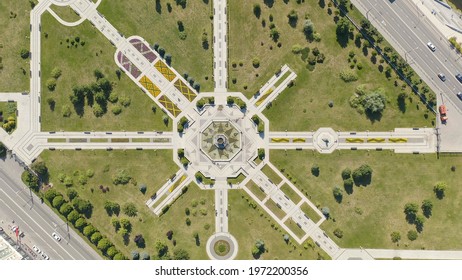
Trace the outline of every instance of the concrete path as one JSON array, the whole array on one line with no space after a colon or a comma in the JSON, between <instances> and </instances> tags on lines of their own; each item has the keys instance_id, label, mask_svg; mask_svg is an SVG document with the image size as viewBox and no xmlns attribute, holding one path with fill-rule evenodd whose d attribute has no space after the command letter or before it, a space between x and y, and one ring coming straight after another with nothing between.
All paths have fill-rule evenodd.
<instances>
[{"instance_id":1,"label":"concrete path","mask_svg":"<svg viewBox=\"0 0 462 280\"><path fill-rule=\"evenodd\" d=\"M228 23L227 16L227 0L213 0L213 40L214 62L214 76L215 86L214 93L227 93L228 72L227 74L228 66L227 57L228 53L227 40Z\"/></svg>"}]
</instances>

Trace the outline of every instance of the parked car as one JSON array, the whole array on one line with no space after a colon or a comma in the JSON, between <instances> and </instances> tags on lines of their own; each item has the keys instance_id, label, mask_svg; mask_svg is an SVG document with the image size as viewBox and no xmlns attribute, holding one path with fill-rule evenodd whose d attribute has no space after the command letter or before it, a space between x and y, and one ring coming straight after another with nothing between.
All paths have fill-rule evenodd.
<instances>
[{"instance_id":1,"label":"parked car","mask_svg":"<svg viewBox=\"0 0 462 280\"><path fill-rule=\"evenodd\" d=\"M456 94L458 98L462 101L462 92L459 92Z\"/></svg>"},{"instance_id":2,"label":"parked car","mask_svg":"<svg viewBox=\"0 0 462 280\"><path fill-rule=\"evenodd\" d=\"M41 254L41 251L37 246L33 245L33 249L36 253Z\"/></svg>"},{"instance_id":3,"label":"parked car","mask_svg":"<svg viewBox=\"0 0 462 280\"><path fill-rule=\"evenodd\" d=\"M446 81L446 77L445 76L443 73L438 73L438 76L443 82Z\"/></svg>"},{"instance_id":4,"label":"parked car","mask_svg":"<svg viewBox=\"0 0 462 280\"><path fill-rule=\"evenodd\" d=\"M442 106L441 104L439 108L440 118L443 123L447 121L448 120L447 113L447 109L445 105L443 104Z\"/></svg>"},{"instance_id":5,"label":"parked car","mask_svg":"<svg viewBox=\"0 0 462 280\"><path fill-rule=\"evenodd\" d=\"M455 75L456 79L461 83L462 83L462 74L459 73Z\"/></svg>"},{"instance_id":6,"label":"parked car","mask_svg":"<svg viewBox=\"0 0 462 280\"><path fill-rule=\"evenodd\" d=\"M60 240L61 242L61 237L55 232L52 233L53 238L59 242Z\"/></svg>"},{"instance_id":7,"label":"parked car","mask_svg":"<svg viewBox=\"0 0 462 280\"><path fill-rule=\"evenodd\" d=\"M436 47L430 42L428 42L427 45L430 50L434 52L435 50L436 52Z\"/></svg>"}]
</instances>

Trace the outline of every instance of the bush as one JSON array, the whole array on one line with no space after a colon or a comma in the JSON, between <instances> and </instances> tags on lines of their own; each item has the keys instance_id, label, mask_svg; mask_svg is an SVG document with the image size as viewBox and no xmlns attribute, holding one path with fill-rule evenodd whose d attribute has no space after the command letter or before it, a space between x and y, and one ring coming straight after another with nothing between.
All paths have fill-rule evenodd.
<instances>
[{"instance_id":1,"label":"bush","mask_svg":"<svg viewBox=\"0 0 462 280\"><path fill-rule=\"evenodd\" d=\"M118 105L115 105L111 110L114 115L117 115L121 113L122 112L122 108Z\"/></svg>"},{"instance_id":2,"label":"bush","mask_svg":"<svg viewBox=\"0 0 462 280\"><path fill-rule=\"evenodd\" d=\"M254 57L252 61L252 64L254 68L258 68L260 65L260 61L258 57Z\"/></svg>"},{"instance_id":3,"label":"bush","mask_svg":"<svg viewBox=\"0 0 462 280\"><path fill-rule=\"evenodd\" d=\"M56 80L52 78L51 78L46 81L46 85L49 91L54 91L56 87Z\"/></svg>"},{"instance_id":4,"label":"bush","mask_svg":"<svg viewBox=\"0 0 462 280\"><path fill-rule=\"evenodd\" d=\"M134 203L129 202L129 203L124 204L122 209L125 214L130 217L133 217L137 215L137 209Z\"/></svg>"},{"instance_id":5,"label":"bush","mask_svg":"<svg viewBox=\"0 0 462 280\"><path fill-rule=\"evenodd\" d=\"M358 77L355 71L354 70L346 69L345 69L340 72L340 77L343 81L349 83L347 82L352 82L358 80Z\"/></svg>"},{"instance_id":6,"label":"bush","mask_svg":"<svg viewBox=\"0 0 462 280\"><path fill-rule=\"evenodd\" d=\"M409 232L408 230L407 236L410 241L413 241L417 239L418 235L416 231L414 230L410 230Z\"/></svg>"},{"instance_id":7,"label":"bush","mask_svg":"<svg viewBox=\"0 0 462 280\"><path fill-rule=\"evenodd\" d=\"M58 79L60 77L62 73L61 69L60 69L56 67L52 70L51 75L54 79Z\"/></svg>"},{"instance_id":8,"label":"bush","mask_svg":"<svg viewBox=\"0 0 462 280\"><path fill-rule=\"evenodd\" d=\"M63 105L61 111L63 117L70 117L71 113L71 109L69 105Z\"/></svg>"},{"instance_id":9,"label":"bush","mask_svg":"<svg viewBox=\"0 0 462 280\"><path fill-rule=\"evenodd\" d=\"M126 96L124 96L119 99L121 105L125 107L126 107L130 106L131 102L131 98Z\"/></svg>"},{"instance_id":10,"label":"bush","mask_svg":"<svg viewBox=\"0 0 462 280\"><path fill-rule=\"evenodd\" d=\"M96 117L100 117L104 115L104 110L101 106L101 105L97 103L95 104L94 104L93 108L93 112Z\"/></svg>"},{"instance_id":11,"label":"bush","mask_svg":"<svg viewBox=\"0 0 462 280\"><path fill-rule=\"evenodd\" d=\"M292 47L292 52L295 54L299 54L302 50L303 49L301 45L297 44L294 44Z\"/></svg>"},{"instance_id":12,"label":"bush","mask_svg":"<svg viewBox=\"0 0 462 280\"><path fill-rule=\"evenodd\" d=\"M440 199L444 198L445 194L445 191L447 187L447 183L445 182L439 182L434 186L433 190L437 198Z\"/></svg>"},{"instance_id":13,"label":"bush","mask_svg":"<svg viewBox=\"0 0 462 280\"><path fill-rule=\"evenodd\" d=\"M345 180L351 177L351 170L349 168L345 168L342 172L341 176L343 177L341 178Z\"/></svg>"},{"instance_id":14,"label":"bush","mask_svg":"<svg viewBox=\"0 0 462 280\"><path fill-rule=\"evenodd\" d=\"M381 112L385 109L386 103L386 99L384 95L380 93L376 92L374 92L366 95L363 100L363 106L366 111L373 114L376 113L383 113Z\"/></svg>"},{"instance_id":15,"label":"bush","mask_svg":"<svg viewBox=\"0 0 462 280\"><path fill-rule=\"evenodd\" d=\"M341 229L337 228L336 228L333 233L334 233L335 236L339 238L342 238L343 236L343 231Z\"/></svg>"},{"instance_id":16,"label":"bush","mask_svg":"<svg viewBox=\"0 0 462 280\"><path fill-rule=\"evenodd\" d=\"M121 169L117 171L115 175L114 173L113 179L113 183L116 185L122 184L124 185L128 183L131 179L132 178L125 169Z\"/></svg>"},{"instance_id":17,"label":"bush","mask_svg":"<svg viewBox=\"0 0 462 280\"><path fill-rule=\"evenodd\" d=\"M391 239L393 243L395 243L399 242L399 241L401 238L401 236L399 232L392 232L390 236L391 236Z\"/></svg>"},{"instance_id":18,"label":"bush","mask_svg":"<svg viewBox=\"0 0 462 280\"><path fill-rule=\"evenodd\" d=\"M140 192L144 194L146 193L147 187L145 184L141 184L139 188Z\"/></svg>"},{"instance_id":19,"label":"bush","mask_svg":"<svg viewBox=\"0 0 462 280\"><path fill-rule=\"evenodd\" d=\"M320 169L318 165L317 164L313 164L312 168L311 166L311 171L312 175L317 176L315 177L319 176L320 172Z\"/></svg>"},{"instance_id":20,"label":"bush","mask_svg":"<svg viewBox=\"0 0 462 280\"><path fill-rule=\"evenodd\" d=\"M118 100L118 95L116 93L112 92L111 93L108 98L108 101L112 103L116 103Z\"/></svg>"},{"instance_id":21,"label":"bush","mask_svg":"<svg viewBox=\"0 0 462 280\"><path fill-rule=\"evenodd\" d=\"M25 59L29 58L29 50L24 48L20 50L20 54L21 58Z\"/></svg>"}]
</instances>

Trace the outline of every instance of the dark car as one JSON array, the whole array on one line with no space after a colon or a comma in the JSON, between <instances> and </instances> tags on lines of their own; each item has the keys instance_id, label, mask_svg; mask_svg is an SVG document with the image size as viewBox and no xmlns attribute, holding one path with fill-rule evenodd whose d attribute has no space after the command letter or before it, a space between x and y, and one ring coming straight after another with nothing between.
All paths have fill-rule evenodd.
<instances>
[{"instance_id":1,"label":"dark car","mask_svg":"<svg viewBox=\"0 0 462 280\"><path fill-rule=\"evenodd\" d=\"M462 83L462 74L459 73L455 75L456 79L461 83Z\"/></svg>"},{"instance_id":2,"label":"dark car","mask_svg":"<svg viewBox=\"0 0 462 280\"><path fill-rule=\"evenodd\" d=\"M462 101L462 92L459 92L456 94L458 98Z\"/></svg>"},{"instance_id":3,"label":"dark car","mask_svg":"<svg viewBox=\"0 0 462 280\"><path fill-rule=\"evenodd\" d=\"M438 76L443 82L446 81L446 77L445 76L443 73L438 73Z\"/></svg>"}]
</instances>

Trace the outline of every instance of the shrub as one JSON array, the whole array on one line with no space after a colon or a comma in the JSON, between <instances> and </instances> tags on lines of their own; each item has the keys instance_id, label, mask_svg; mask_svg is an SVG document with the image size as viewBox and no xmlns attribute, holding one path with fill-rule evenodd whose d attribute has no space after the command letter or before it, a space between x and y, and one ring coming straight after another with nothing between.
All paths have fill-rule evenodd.
<instances>
[{"instance_id":1,"label":"shrub","mask_svg":"<svg viewBox=\"0 0 462 280\"><path fill-rule=\"evenodd\" d=\"M392 232L390 236L391 236L391 239L393 243L397 243L401 238L401 236L399 232Z\"/></svg>"},{"instance_id":2,"label":"shrub","mask_svg":"<svg viewBox=\"0 0 462 280\"><path fill-rule=\"evenodd\" d=\"M346 69L345 69L340 72L340 78L345 82L352 82L358 80L358 77L355 71L354 70Z\"/></svg>"},{"instance_id":3,"label":"shrub","mask_svg":"<svg viewBox=\"0 0 462 280\"><path fill-rule=\"evenodd\" d=\"M319 176L320 170L319 166L317 164L313 164L312 168L311 166L311 171L312 175L317 176L315 177Z\"/></svg>"},{"instance_id":4,"label":"shrub","mask_svg":"<svg viewBox=\"0 0 462 280\"><path fill-rule=\"evenodd\" d=\"M126 107L130 106L131 102L131 98L127 96L124 96L119 99L121 105L125 107Z\"/></svg>"},{"instance_id":5,"label":"shrub","mask_svg":"<svg viewBox=\"0 0 462 280\"><path fill-rule=\"evenodd\" d=\"M52 70L51 75L54 79L58 79L60 77L62 73L61 69L60 69L56 67Z\"/></svg>"},{"instance_id":6,"label":"shrub","mask_svg":"<svg viewBox=\"0 0 462 280\"><path fill-rule=\"evenodd\" d=\"M96 103L97 104L94 104L93 108L93 112L96 117L101 117L104 113L104 111L100 104Z\"/></svg>"},{"instance_id":7,"label":"shrub","mask_svg":"<svg viewBox=\"0 0 462 280\"><path fill-rule=\"evenodd\" d=\"M258 57L254 57L252 61L252 64L254 68L258 68L260 65L260 61Z\"/></svg>"},{"instance_id":8,"label":"shrub","mask_svg":"<svg viewBox=\"0 0 462 280\"><path fill-rule=\"evenodd\" d=\"M137 215L137 209L134 203L129 202L129 203L124 204L123 208L122 208L124 213L128 216L131 217L133 217Z\"/></svg>"},{"instance_id":9,"label":"shrub","mask_svg":"<svg viewBox=\"0 0 462 280\"><path fill-rule=\"evenodd\" d=\"M345 179L343 180L350 178L351 176L351 170L349 168L345 168L342 172L341 177L342 175L342 179Z\"/></svg>"},{"instance_id":10,"label":"shrub","mask_svg":"<svg viewBox=\"0 0 462 280\"><path fill-rule=\"evenodd\" d=\"M114 115L117 115L121 113L122 112L122 108L120 106L116 105L111 109L111 110Z\"/></svg>"},{"instance_id":11,"label":"shrub","mask_svg":"<svg viewBox=\"0 0 462 280\"><path fill-rule=\"evenodd\" d=\"M116 185L123 184L123 185L128 183L131 179L132 178L125 169L121 169L117 171L115 175L114 173L113 179L113 183Z\"/></svg>"},{"instance_id":12,"label":"shrub","mask_svg":"<svg viewBox=\"0 0 462 280\"><path fill-rule=\"evenodd\" d=\"M413 241L417 239L418 235L416 231L414 230L410 230L409 232L408 230L407 236L410 241Z\"/></svg>"},{"instance_id":13,"label":"shrub","mask_svg":"<svg viewBox=\"0 0 462 280\"><path fill-rule=\"evenodd\" d=\"M21 58L25 59L29 58L29 50L24 48L20 50L20 54Z\"/></svg>"},{"instance_id":14,"label":"shrub","mask_svg":"<svg viewBox=\"0 0 462 280\"><path fill-rule=\"evenodd\" d=\"M112 103L116 103L118 100L118 95L116 93L112 92L111 93L108 98L108 101Z\"/></svg>"},{"instance_id":15,"label":"shrub","mask_svg":"<svg viewBox=\"0 0 462 280\"><path fill-rule=\"evenodd\" d=\"M341 229L337 228L336 228L333 233L334 233L335 236L339 238L342 238L343 236L343 231Z\"/></svg>"},{"instance_id":16,"label":"shrub","mask_svg":"<svg viewBox=\"0 0 462 280\"><path fill-rule=\"evenodd\" d=\"M366 95L363 100L363 106L366 111L370 113L380 113L385 109L386 103L386 99L384 95L378 92L374 92Z\"/></svg>"}]
</instances>

